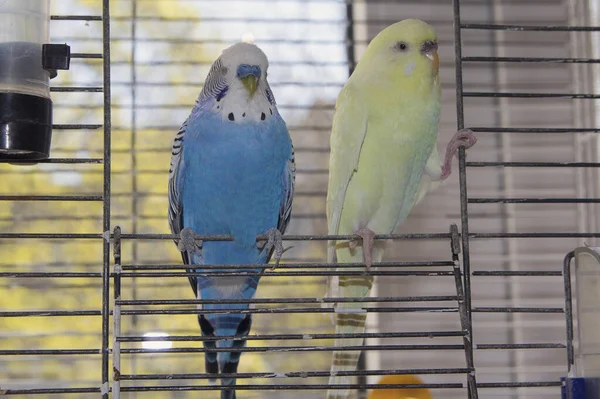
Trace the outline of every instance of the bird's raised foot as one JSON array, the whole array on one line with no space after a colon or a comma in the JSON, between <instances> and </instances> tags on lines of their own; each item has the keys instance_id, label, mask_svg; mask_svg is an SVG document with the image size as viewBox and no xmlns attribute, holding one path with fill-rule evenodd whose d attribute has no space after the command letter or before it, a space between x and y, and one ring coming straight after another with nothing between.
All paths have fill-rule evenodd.
<instances>
[{"instance_id":1,"label":"bird's raised foot","mask_svg":"<svg viewBox=\"0 0 600 399\"><path fill-rule=\"evenodd\" d=\"M181 230L180 235L180 239L177 245L180 252L186 251L190 253L193 253L202 249L202 243L199 239L198 242L195 238L196 234L193 229L188 227Z\"/></svg>"},{"instance_id":2,"label":"bird's raised foot","mask_svg":"<svg viewBox=\"0 0 600 399\"><path fill-rule=\"evenodd\" d=\"M271 269L275 269L279 264L281 258L284 252L282 234L279 230L275 228L271 228L263 235L267 236L267 241L262 241L262 243L259 243L259 249L262 249L264 246L268 252L274 247L274 254L275 264Z\"/></svg>"},{"instance_id":3,"label":"bird's raised foot","mask_svg":"<svg viewBox=\"0 0 600 399\"><path fill-rule=\"evenodd\" d=\"M352 250L358 245L358 241L361 240L363 249L363 259L367 270L369 270L372 264L372 249L373 251L375 233L367 227L364 227L353 233L361 238L349 241L349 245Z\"/></svg>"},{"instance_id":4,"label":"bird's raised foot","mask_svg":"<svg viewBox=\"0 0 600 399\"><path fill-rule=\"evenodd\" d=\"M448 144L446 150L445 157L442 168L442 173L440 179L444 180L451 175L451 166L452 158L458 154L459 147L463 147L466 149L470 148L477 142L477 138L470 129L462 129L457 131Z\"/></svg>"}]
</instances>

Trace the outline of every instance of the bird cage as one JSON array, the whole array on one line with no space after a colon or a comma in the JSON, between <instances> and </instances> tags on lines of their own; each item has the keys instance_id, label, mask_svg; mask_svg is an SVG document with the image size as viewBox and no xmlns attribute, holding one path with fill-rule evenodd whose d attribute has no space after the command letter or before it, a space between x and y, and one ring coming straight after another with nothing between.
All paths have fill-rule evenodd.
<instances>
[{"instance_id":1,"label":"bird cage","mask_svg":"<svg viewBox=\"0 0 600 399\"><path fill-rule=\"evenodd\" d=\"M1 247L0 276L0 394L31 398L166 398L219 397L219 386L211 385L202 360L205 352L196 320L201 302L194 298L167 222L167 181L172 139L192 108L212 63L224 48L240 40L253 41L270 57L269 81L294 142L297 168L295 198L290 226L283 239L287 250L278 269L265 271L251 308L255 320L241 361L237 384L239 398L325 398L336 334L331 323L332 308L323 307L326 280L330 275L363 273L355 264L335 273L326 262L327 223L325 214L330 134L336 98L372 38L385 27L404 18L419 18L433 25L438 33L442 95L439 148L460 128L471 128L479 138L475 148L461 150L451 178L418 205L396 233L385 237L386 258L370 270L376 283L363 308L368 320L358 369L350 374L353 399L366 399L383 375L417 374L434 398L560 398L572 365L569 295L561 262L565 253L599 238L597 207L599 60L597 0L412 0L397 2L386 0L221 0L63 0L50 2L46 26L39 23L35 44L70 43L70 70L49 81L67 49L55 47L55 62L41 69L40 97L52 98L52 156L24 169L10 163L32 161L0 158L4 192L0 192ZM6 4L27 5L34 1L0 2L0 21ZM21 38L8 37L0 26L0 44Z\"/></svg>"}]
</instances>

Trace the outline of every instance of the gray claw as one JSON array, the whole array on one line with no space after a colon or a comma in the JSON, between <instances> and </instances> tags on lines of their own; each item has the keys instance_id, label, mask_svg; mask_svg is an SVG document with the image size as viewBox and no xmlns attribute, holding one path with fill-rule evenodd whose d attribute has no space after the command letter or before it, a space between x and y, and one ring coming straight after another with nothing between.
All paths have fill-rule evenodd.
<instances>
[{"instance_id":1,"label":"gray claw","mask_svg":"<svg viewBox=\"0 0 600 399\"><path fill-rule=\"evenodd\" d=\"M178 243L178 248L181 252L186 251L190 253L193 253L201 249L203 243L200 241L197 242L195 238L196 234L192 229L188 227L181 230L180 235L181 238Z\"/></svg>"},{"instance_id":2,"label":"gray claw","mask_svg":"<svg viewBox=\"0 0 600 399\"><path fill-rule=\"evenodd\" d=\"M271 268L273 269L277 267L284 252L282 236L281 232L277 228L273 228L268 230L265 234L268 238L265 246L267 251L269 251L274 247L274 253L275 265Z\"/></svg>"}]
</instances>

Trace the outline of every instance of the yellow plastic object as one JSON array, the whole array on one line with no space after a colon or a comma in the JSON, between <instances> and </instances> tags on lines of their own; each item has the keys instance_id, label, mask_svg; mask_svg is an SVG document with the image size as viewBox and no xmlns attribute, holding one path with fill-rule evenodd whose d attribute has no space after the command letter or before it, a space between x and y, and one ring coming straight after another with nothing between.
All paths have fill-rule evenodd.
<instances>
[{"instance_id":1,"label":"yellow plastic object","mask_svg":"<svg viewBox=\"0 0 600 399\"><path fill-rule=\"evenodd\" d=\"M367 399L433 399L433 397L428 389L424 388L395 388L391 389L373 389ZM412 375L386 375L377 383L382 385L391 384L425 384L419 377Z\"/></svg>"}]
</instances>

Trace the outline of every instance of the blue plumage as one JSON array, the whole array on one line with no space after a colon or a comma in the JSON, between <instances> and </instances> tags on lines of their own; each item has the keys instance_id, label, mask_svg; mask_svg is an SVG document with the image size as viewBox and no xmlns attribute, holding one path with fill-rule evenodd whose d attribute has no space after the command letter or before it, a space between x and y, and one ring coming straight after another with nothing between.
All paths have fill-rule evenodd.
<instances>
[{"instance_id":1,"label":"blue plumage","mask_svg":"<svg viewBox=\"0 0 600 399\"><path fill-rule=\"evenodd\" d=\"M232 235L233 241L209 241L202 243L202 251L186 248L182 255L185 264L248 264L247 272L261 272L263 268L252 268L251 264L266 264L273 253L273 249L256 242L256 236L277 231L284 233L290 218L295 170L292 144L285 124L277 110L265 77L261 72L267 69L266 57L256 46L240 43L231 47L214 63L195 108L180 130L174 141L169 184L169 219L172 231L178 235L184 228L190 228L198 235ZM241 300L235 304L205 304L202 310L249 309L246 301L254 296L260 276L189 277L196 296L206 300ZM203 336L246 336L250 330L251 318L249 314L208 312L198 317ZM236 373L241 349L246 344L244 339L204 341L205 349L223 348L232 349L226 352L207 352L205 357L207 373ZM234 390L222 390L222 398L235 398ZM235 385L235 379L223 378L222 385ZM193 270L199 272L208 271L200 267Z\"/></svg>"}]
</instances>

